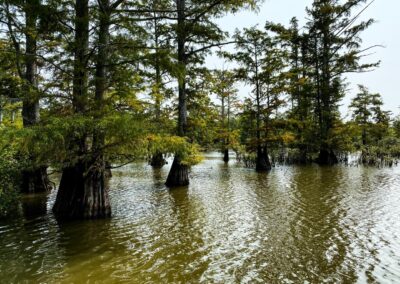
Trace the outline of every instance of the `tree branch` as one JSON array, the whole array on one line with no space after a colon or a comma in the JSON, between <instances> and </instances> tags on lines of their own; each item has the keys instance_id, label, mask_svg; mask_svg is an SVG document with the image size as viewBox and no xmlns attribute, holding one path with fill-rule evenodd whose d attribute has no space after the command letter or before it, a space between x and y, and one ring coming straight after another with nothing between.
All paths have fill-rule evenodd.
<instances>
[{"instance_id":1,"label":"tree branch","mask_svg":"<svg viewBox=\"0 0 400 284\"><path fill-rule=\"evenodd\" d=\"M234 44L232 43L237 43L237 41L229 41L231 42L217 43L212 44L199 48L200 49L193 50L186 54L187 58L188 57L192 55L206 50L215 47L220 47L225 45Z\"/></svg>"}]
</instances>

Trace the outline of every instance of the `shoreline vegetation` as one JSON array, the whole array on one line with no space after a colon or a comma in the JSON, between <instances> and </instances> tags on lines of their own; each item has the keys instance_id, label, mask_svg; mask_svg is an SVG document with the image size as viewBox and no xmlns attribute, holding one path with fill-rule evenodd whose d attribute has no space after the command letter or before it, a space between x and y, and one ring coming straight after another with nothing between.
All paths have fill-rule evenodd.
<instances>
[{"instance_id":1,"label":"shoreline vegetation","mask_svg":"<svg viewBox=\"0 0 400 284\"><path fill-rule=\"evenodd\" d=\"M369 72L379 67L380 62L368 62L368 55L380 45L363 46L361 33L375 23L374 19L361 20L360 16L371 6L372 2L361 0L315 0L306 10L308 16L303 27L295 17L287 25L266 21L257 26L237 30L231 36L216 23L218 18L244 10L257 11L263 1L252 0L218 1L158 0L146 1L76 0L71 2L31 0L23 2L5 0L0 3L0 178L0 216L10 215L21 194L49 192L57 187L58 192L53 211L58 220L109 218L112 214L108 193L108 179L112 177L112 168L145 159L155 169L165 167L167 157L174 157L165 185L169 188L190 185L189 168L201 162L201 149L219 149L226 164L230 161L230 151L236 152L239 163L258 172L269 172L276 164L305 164L314 162L322 166L340 164L385 167L396 166L400 155L400 118L383 109L383 97L361 84L349 107L351 117L343 120L338 108L348 92L346 74ZM204 63L211 53L234 66L230 69L211 69ZM49 167L61 173L60 183L52 186L48 174ZM247 97L239 96L239 84L246 84L251 90Z\"/></svg>"}]
</instances>

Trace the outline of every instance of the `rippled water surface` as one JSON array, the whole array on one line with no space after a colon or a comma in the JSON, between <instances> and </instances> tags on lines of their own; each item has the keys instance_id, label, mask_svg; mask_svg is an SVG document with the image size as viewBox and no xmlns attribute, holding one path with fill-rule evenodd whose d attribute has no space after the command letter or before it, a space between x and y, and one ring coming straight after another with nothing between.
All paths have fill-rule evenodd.
<instances>
[{"instance_id":1,"label":"rippled water surface","mask_svg":"<svg viewBox=\"0 0 400 284\"><path fill-rule=\"evenodd\" d=\"M14 282L79 283L85 282L126 283L371 283L400 283L400 168L384 169L339 166L323 168L318 166L290 167L282 166L275 168L268 174L259 174L234 164L225 165L218 153L209 153L202 164L192 168L190 187L169 190L163 186L169 167L156 171L144 164L135 164L116 170L110 182L113 218L109 220L75 222L58 225L50 211L56 192L49 195L25 196L22 209L26 216L13 221L0 221L0 283Z\"/></svg>"}]
</instances>

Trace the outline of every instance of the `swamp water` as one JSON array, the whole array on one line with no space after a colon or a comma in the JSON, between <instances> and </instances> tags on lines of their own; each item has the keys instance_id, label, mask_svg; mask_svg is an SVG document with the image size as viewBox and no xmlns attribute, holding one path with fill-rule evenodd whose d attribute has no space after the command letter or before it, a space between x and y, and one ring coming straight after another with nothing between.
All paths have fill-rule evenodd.
<instances>
[{"instance_id":1,"label":"swamp water","mask_svg":"<svg viewBox=\"0 0 400 284\"><path fill-rule=\"evenodd\" d=\"M56 193L24 197L22 209L26 216L10 221L0 221L0 283L40 282L51 283L291 283L400 283L400 167L382 169L363 167L278 166L267 174L259 174L238 165L233 161L225 166L219 153L208 153L201 164L193 167L190 175L191 183L189 187L169 190L164 186L169 167L156 171L146 164L138 163L115 170L110 182L113 217L108 220L83 221L58 224L51 212Z\"/></svg>"}]
</instances>

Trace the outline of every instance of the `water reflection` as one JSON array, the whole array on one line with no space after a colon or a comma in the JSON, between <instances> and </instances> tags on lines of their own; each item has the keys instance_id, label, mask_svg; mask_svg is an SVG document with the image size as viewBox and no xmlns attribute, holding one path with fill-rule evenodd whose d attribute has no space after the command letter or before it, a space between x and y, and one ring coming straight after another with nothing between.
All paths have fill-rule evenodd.
<instances>
[{"instance_id":1,"label":"water reflection","mask_svg":"<svg viewBox=\"0 0 400 284\"><path fill-rule=\"evenodd\" d=\"M39 194L31 194L23 196L21 202L22 212L26 220L33 219L47 214L48 193L41 193Z\"/></svg>"},{"instance_id":2,"label":"water reflection","mask_svg":"<svg viewBox=\"0 0 400 284\"><path fill-rule=\"evenodd\" d=\"M231 163L224 164L219 153L209 153L203 163L193 168L190 174L192 182L189 187L170 190L163 185L169 170L167 166L157 171L145 164L134 164L114 171L110 184L110 195L113 208L113 218L109 220L74 222L58 225L50 210L56 194L26 197L22 206L25 216L13 221L0 221L0 279L6 282L55 282L78 283L82 282L155 283L323 283L395 283L400 281L400 215L399 168L381 169L358 167L278 167L268 174L259 174Z\"/></svg>"}]
</instances>

